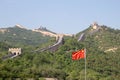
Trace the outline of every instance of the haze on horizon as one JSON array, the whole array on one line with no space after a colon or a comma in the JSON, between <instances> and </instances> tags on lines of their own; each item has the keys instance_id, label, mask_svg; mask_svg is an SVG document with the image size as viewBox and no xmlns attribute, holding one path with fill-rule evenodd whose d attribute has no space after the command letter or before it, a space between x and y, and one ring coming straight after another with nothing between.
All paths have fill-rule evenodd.
<instances>
[{"instance_id":1,"label":"haze on horizon","mask_svg":"<svg viewBox=\"0 0 120 80\"><path fill-rule=\"evenodd\" d=\"M79 32L87 28L91 24L95 21L96 21L101 25L106 25L112 28L119 29L120 29L120 22L119 24L120 18L120 8L119 10L120 5L120 1L118 0L58 0L30 0L1 0L0 3L0 28L6 27L10 27L15 25L16 24L20 24L25 27L30 29L34 29L39 28L42 24L42 26L47 28L55 32L60 33L67 33L74 34Z\"/></svg>"}]
</instances>

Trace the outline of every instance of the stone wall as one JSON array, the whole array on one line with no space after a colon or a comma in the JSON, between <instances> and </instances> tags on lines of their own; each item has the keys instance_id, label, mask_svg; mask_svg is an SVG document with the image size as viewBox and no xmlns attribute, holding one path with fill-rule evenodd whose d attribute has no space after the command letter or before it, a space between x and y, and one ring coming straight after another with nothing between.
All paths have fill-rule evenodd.
<instances>
[{"instance_id":1,"label":"stone wall","mask_svg":"<svg viewBox=\"0 0 120 80\"><path fill-rule=\"evenodd\" d=\"M21 53L21 48L9 48L9 53L16 55L20 55Z\"/></svg>"}]
</instances>

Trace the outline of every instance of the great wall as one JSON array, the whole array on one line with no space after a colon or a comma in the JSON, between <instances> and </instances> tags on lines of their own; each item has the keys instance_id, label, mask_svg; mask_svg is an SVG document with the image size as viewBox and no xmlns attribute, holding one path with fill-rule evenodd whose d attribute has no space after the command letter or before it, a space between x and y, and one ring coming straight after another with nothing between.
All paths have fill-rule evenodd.
<instances>
[{"instance_id":1,"label":"great wall","mask_svg":"<svg viewBox=\"0 0 120 80\"><path fill-rule=\"evenodd\" d=\"M81 34L78 39L78 41L80 41L84 40L86 34L92 35L100 30L101 28L95 21L92 25L91 23L91 27L92 27L89 32L90 33L83 33L85 32L81 33Z\"/></svg>"},{"instance_id":2,"label":"great wall","mask_svg":"<svg viewBox=\"0 0 120 80\"><path fill-rule=\"evenodd\" d=\"M32 52L41 52L46 51L55 52L58 48L60 46L63 44L63 40L64 40L62 35L59 35L58 39L56 43L50 46L43 48L38 49Z\"/></svg>"},{"instance_id":3,"label":"great wall","mask_svg":"<svg viewBox=\"0 0 120 80\"><path fill-rule=\"evenodd\" d=\"M18 56L21 55L21 48L9 48L8 53L8 55L2 57L3 61L4 60L8 58L13 58Z\"/></svg>"},{"instance_id":4,"label":"great wall","mask_svg":"<svg viewBox=\"0 0 120 80\"><path fill-rule=\"evenodd\" d=\"M52 36L50 37L55 37L57 41L56 43L50 46L43 48L38 49L31 52L41 52L46 51L55 52L62 44L63 46L64 40L64 36L71 36L71 37L74 35L64 34L59 34L53 33L46 31L37 30L33 30L33 31L42 33L43 35ZM22 51L21 53L21 48L9 48L8 53L9 51L9 54L5 56L2 57L3 60L10 58L13 58L18 56L21 55ZM93 34L98 31L99 31L100 27L99 26L97 23L94 23L92 26L92 28L90 32L89 33L89 34ZM78 41L79 42L81 41L84 40L86 33L83 33L79 36Z\"/></svg>"},{"instance_id":5,"label":"great wall","mask_svg":"<svg viewBox=\"0 0 120 80\"><path fill-rule=\"evenodd\" d=\"M50 46L43 48L38 49L33 51L34 52L41 52L46 51L55 52L59 47L60 46L63 44L63 37L66 36L71 36L73 35L65 34L58 34L46 31L38 30L37 29L32 31L43 33L42 34L46 36L55 37L57 42L54 44ZM2 57L3 60L10 58L13 58L18 56L21 55L22 51L21 53L21 48L9 48L8 53L8 55ZM20 26L21 25L17 26L20 27ZM23 27L22 26L22 28L23 28Z\"/></svg>"}]
</instances>

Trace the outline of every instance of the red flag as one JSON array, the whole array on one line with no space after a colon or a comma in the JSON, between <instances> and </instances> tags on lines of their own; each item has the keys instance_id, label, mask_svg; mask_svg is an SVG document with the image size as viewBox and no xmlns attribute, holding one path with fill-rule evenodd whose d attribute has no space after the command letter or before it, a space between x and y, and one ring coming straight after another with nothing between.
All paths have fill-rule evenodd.
<instances>
[{"instance_id":1,"label":"red flag","mask_svg":"<svg viewBox=\"0 0 120 80\"><path fill-rule=\"evenodd\" d=\"M72 52L72 60L79 60L80 59L85 58L85 50L80 50L78 51Z\"/></svg>"}]
</instances>

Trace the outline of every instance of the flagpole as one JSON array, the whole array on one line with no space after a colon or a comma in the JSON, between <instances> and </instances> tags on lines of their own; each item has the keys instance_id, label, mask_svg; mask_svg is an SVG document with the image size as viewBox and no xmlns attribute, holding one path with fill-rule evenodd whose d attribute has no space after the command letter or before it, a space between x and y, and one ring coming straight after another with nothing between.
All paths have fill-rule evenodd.
<instances>
[{"instance_id":1,"label":"flagpole","mask_svg":"<svg viewBox=\"0 0 120 80\"><path fill-rule=\"evenodd\" d=\"M86 80L86 47L85 50L85 54L84 52L85 56L85 80Z\"/></svg>"}]
</instances>

